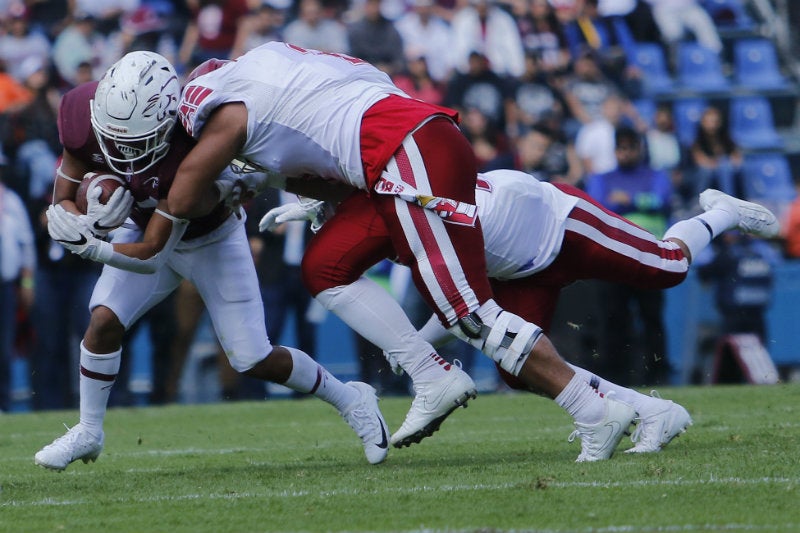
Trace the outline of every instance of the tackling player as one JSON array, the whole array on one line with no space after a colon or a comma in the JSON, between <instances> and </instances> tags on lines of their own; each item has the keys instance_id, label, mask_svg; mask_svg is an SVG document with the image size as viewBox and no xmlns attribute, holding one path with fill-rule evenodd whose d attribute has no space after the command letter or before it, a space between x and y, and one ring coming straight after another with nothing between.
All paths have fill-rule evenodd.
<instances>
[{"instance_id":1,"label":"tackling player","mask_svg":"<svg viewBox=\"0 0 800 533\"><path fill-rule=\"evenodd\" d=\"M700 202L706 213L674 224L662 240L600 205L597 201L578 189L569 185L544 183L525 173L512 170L498 170L477 176L476 200L484 238L487 266L494 296L500 305L549 330L561 288L581 279L599 279L654 289L665 289L681 283L686 277L692 259L723 231L735 228L764 237L774 237L779 229L777 219L764 207L710 189L701 194ZM683 407L670 401L648 396L610 382L574 365L569 365L576 374L602 394L614 394L616 398L633 406L637 414L637 427L631 438L636 444L627 452L638 453L657 452L691 424L691 417ZM301 205L276 207L262 218L260 230L268 230L283 222L317 216L317 210ZM419 333L435 347L453 338L434 314ZM546 394L561 405L563 398L529 386L497 366L501 376L511 387ZM333 229L343 238L358 231L341 218ZM388 230L375 222L371 228L373 239L388 238ZM349 204L369 202L363 193L356 193ZM385 353L395 371L403 372L391 354ZM576 431L580 434L585 428L576 420ZM554 365L563 367L569 364L557 360Z\"/></svg>"},{"instance_id":2,"label":"tackling player","mask_svg":"<svg viewBox=\"0 0 800 533\"><path fill-rule=\"evenodd\" d=\"M35 455L35 464L59 471L75 460L95 461L104 445L103 422L110 390L119 371L123 333L148 310L176 288L183 278L191 281L199 290L221 343L234 369L253 377L282 384L294 390L314 395L334 406L362 440L369 463L379 463L386 457L388 432L372 386L356 382L344 384L301 350L269 344L258 283L240 211L220 201L206 214L187 222L170 215L166 199L177 166L195 142L179 129L174 127L180 88L175 70L162 56L148 52L132 52L110 68L99 83L83 84L65 95L59 112L59 129L64 149L54 192L54 203L48 210L48 231L66 248L86 258L106 263L90 300L91 320L80 346L80 422ZM114 172L127 178L130 191L118 189L105 205L99 203L95 194L89 193L87 215L79 216L73 200L81 178L89 171ZM122 224L130 213L130 221L114 232L111 244L96 237Z\"/></svg>"},{"instance_id":3,"label":"tackling player","mask_svg":"<svg viewBox=\"0 0 800 533\"><path fill-rule=\"evenodd\" d=\"M213 184L218 174L235 158L256 169L294 177L313 176L367 191L364 202L343 202L306 251L303 267L307 289L325 306L366 339L390 353L411 376L416 394L403 425L391 437L395 447L417 442L431 434L454 409L476 394L474 382L456 366L446 365L431 346L418 335L397 303L381 287L361 276L377 257L394 256L412 269L414 281L426 301L452 333L473 344L528 386L556 396L563 392L563 406L587 429L581 436L586 451L579 460L607 459L636 415L631 406L599 394L565 365L556 365L560 357L540 327L504 310L493 300L486 269L482 236L475 206L476 164L471 146L455 125L456 112L408 98L381 71L356 58L272 42L253 50L217 70L196 78L185 87L178 110L183 127L198 141L180 165L167 201L171 212L184 218L208 214L219 199ZM334 229L346 220L355 232L346 235ZM373 231L386 227L388 238Z\"/></svg>"}]
</instances>

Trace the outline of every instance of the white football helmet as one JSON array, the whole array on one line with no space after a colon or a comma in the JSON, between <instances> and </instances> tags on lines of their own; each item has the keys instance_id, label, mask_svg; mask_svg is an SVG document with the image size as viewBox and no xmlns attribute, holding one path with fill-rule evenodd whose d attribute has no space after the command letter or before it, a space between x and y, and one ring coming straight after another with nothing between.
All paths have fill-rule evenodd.
<instances>
[{"instance_id":1,"label":"white football helmet","mask_svg":"<svg viewBox=\"0 0 800 533\"><path fill-rule=\"evenodd\" d=\"M181 90L179 79L173 66L161 55L147 51L135 51L127 54L107 70L97 87L94 98L90 103L91 124L107 163L113 171L122 174L138 173L149 168L161 159L168 151L170 135L177 119L177 108Z\"/></svg>"}]
</instances>

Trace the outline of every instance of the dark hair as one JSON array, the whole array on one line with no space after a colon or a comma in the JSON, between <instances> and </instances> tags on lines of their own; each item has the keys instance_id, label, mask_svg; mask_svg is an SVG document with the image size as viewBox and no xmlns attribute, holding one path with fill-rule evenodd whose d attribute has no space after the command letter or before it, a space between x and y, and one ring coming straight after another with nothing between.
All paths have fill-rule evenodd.
<instances>
[{"instance_id":1,"label":"dark hair","mask_svg":"<svg viewBox=\"0 0 800 533\"><path fill-rule=\"evenodd\" d=\"M641 141L641 137L639 133L634 129L628 126L619 126L615 131L615 144L618 145L622 144L624 142L628 142L638 146Z\"/></svg>"}]
</instances>

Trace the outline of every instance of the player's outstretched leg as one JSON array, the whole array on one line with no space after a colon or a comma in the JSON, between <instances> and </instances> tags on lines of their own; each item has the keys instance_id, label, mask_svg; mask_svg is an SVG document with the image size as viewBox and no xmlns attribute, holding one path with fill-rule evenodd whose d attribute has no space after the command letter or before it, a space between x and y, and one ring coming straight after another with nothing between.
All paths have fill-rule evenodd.
<instances>
[{"instance_id":1,"label":"player's outstretched leg","mask_svg":"<svg viewBox=\"0 0 800 533\"><path fill-rule=\"evenodd\" d=\"M712 209L721 209L734 215L738 220L738 227L743 231L760 237L769 238L777 236L780 230L779 222L773 213L768 209L758 204L739 199L714 189L708 189L699 194L699 203L706 212Z\"/></svg>"},{"instance_id":2,"label":"player's outstretched leg","mask_svg":"<svg viewBox=\"0 0 800 533\"><path fill-rule=\"evenodd\" d=\"M358 391L358 400L343 410L340 414L361 439L368 462L372 464L381 463L387 455L389 430L378 406L378 400L375 389L366 383L358 382L349 382L344 384Z\"/></svg>"},{"instance_id":3,"label":"player's outstretched leg","mask_svg":"<svg viewBox=\"0 0 800 533\"><path fill-rule=\"evenodd\" d=\"M656 402L649 401L647 410L640 409L637 415L637 426L631 438L635 445L624 453L650 453L657 452L682 433L693 423L691 417L685 408L678 404L668 400L661 399L656 392L652 390L651 395Z\"/></svg>"},{"instance_id":4,"label":"player's outstretched leg","mask_svg":"<svg viewBox=\"0 0 800 533\"><path fill-rule=\"evenodd\" d=\"M103 448L104 435L101 429L99 436L89 433L80 423L68 430L66 434L58 438L35 454L34 460L37 465L53 470L62 471L72 462L81 459L84 463L93 462L98 458Z\"/></svg>"},{"instance_id":5,"label":"player's outstretched leg","mask_svg":"<svg viewBox=\"0 0 800 533\"><path fill-rule=\"evenodd\" d=\"M466 407L469 399L474 399L477 395L477 390L474 382L471 377L456 364L445 363L441 368L446 371L444 376L430 381L419 379L413 382L415 397L402 425L391 437L391 444L398 449L419 442L424 438L428 437L438 430L444 420L456 409L461 406ZM434 352L433 357L442 358Z\"/></svg>"},{"instance_id":6,"label":"player's outstretched leg","mask_svg":"<svg viewBox=\"0 0 800 533\"><path fill-rule=\"evenodd\" d=\"M581 452L575 462L591 462L609 459L634 420L636 413L635 409L626 403L614 399L612 394L608 394L603 398L605 405L605 415L600 421L594 424L586 424L575 422L576 429L569 437L570 443L578 436L581 442Z\"/></svg>"}]
</instances>

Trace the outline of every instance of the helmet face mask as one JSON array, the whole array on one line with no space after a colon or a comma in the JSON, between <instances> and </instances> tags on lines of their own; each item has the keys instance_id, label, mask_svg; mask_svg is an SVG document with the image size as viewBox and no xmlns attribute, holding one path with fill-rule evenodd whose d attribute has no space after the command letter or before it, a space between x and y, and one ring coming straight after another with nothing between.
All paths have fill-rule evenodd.
<instances>
[{"instance_id":1,"label":"helmet face mask","mask_svg":"<svg viewBox=\"0 0 800 533\"><path fill-rule=\"evenodd\" d=\"M125 56L108 70L99 83L94 98L90 104L91 124L107 164L115 173L126 174L138 173L150 168L166 154L169 148L169 139L177 119L177 106L180 95L180 86L176 72L170 63L160 55L150 52L132 52Z\"/></svg>"}]
</instances>

